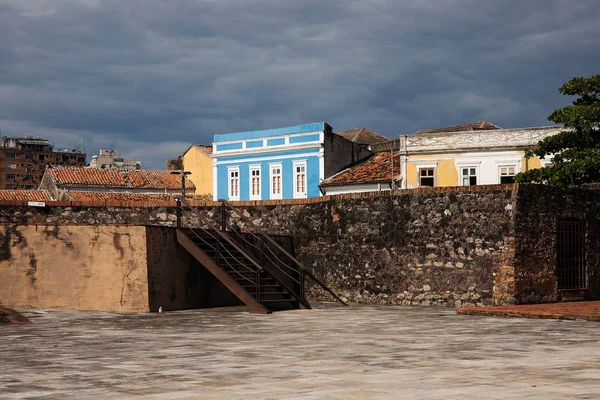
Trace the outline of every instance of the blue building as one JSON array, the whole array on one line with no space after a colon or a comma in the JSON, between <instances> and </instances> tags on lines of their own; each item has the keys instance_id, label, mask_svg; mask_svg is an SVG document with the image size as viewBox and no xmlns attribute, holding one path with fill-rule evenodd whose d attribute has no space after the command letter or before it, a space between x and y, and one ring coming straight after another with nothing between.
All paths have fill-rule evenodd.
<instances>
[{"instance_id":1,"label":"blue building","mask_svg":"<svg viewBox=\"0 0 600 400\"><path fill-rule=\"evenodd\" d=\"M320 122L289 127L256 131L222 134L215 135L213 145L213 193L215 199L240 200L258 200L320 197L319 185L322 180L359 161L372 154L367 148L334 133L328 123Z\"/></svg>"}]
</instances>

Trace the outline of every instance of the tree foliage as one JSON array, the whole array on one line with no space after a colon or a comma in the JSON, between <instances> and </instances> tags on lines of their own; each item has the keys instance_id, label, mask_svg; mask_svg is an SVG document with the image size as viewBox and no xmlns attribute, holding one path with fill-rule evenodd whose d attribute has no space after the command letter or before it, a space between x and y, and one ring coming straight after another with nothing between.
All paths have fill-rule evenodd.
<instances>
[{"instance_id":1,"label":"tree foliage","mask_svg":"<svg viewBox=\"0 0 600 400\"><path fill-rule=\"evenodd\" d=\"M526 157L536 156L540 158L551 159L553 166L530 170L516 175L515 182L542 182L555 186L567 186L600 181L600 75L595 75L589 78L577 77L572 79L559 88L560 93L570 96L577 96L573 104L556 110L547 118L551 121L564 125L565 130L556 135L541 140L535 148L527 152Z\"/></svg>"}]
</instances>

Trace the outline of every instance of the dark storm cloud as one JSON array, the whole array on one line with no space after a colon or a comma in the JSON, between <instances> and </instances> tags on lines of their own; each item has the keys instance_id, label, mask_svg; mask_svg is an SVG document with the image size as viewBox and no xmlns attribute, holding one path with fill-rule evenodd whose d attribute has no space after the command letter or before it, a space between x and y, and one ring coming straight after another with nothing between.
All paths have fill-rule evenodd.
<instances>
[{"instance_id":1,"label":"dark storm cloud","mask_svg":"<svg viewBox=\"0 0 600 400\"><path fill-rule=\"evenodd\" d=\"M40 133L65 146L75 146L84 136L89 154L107 146L118 146L125 156L142 159L144 167L161 168L165 158L175 156L192 143L209 143L214 133L275 127L325 120L339 130L365 125L390 137L424 128L485 119L505 127L547 125L546 115L566 102L555 89L568 78L599 73L600 28L595 0L482 1L478 0L269 1L257 0L183 1L139 0L118 1L0 0L0 128L4 134Z\"/></svg>"}]
</instances>

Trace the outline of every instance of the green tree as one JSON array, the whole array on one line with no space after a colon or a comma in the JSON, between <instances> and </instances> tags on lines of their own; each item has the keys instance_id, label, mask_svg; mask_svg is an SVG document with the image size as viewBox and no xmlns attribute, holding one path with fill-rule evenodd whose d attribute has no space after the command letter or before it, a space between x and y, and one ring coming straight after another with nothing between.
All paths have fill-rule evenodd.
<instances>
[{"instance_id":1,"label":"green tree","mask_svg":"<svg viewBox=\"0 0 600 400\"><path fill-rule=\"evenodd\" d=\"M594 182L600 182L600 75L595 75L589 78L577 77L572 79L559 88L559 93L570 96L577 96L573 104L556 110L547 118L551 121L564 125L565 130L556 135L541 140L535 148L527 152L526 157L536 156L546 159L550 158L553 162L552 166L526 171L515 176L515 182L543 182L553 186L568 186Z\"/></svg>"}]
</instances>

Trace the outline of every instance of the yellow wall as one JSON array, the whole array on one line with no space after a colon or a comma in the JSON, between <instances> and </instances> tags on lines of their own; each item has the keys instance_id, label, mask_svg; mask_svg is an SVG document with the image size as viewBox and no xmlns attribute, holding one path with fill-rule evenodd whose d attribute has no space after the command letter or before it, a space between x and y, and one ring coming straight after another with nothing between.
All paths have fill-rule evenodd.
<instances>
[{"instance_id":1,"label":"yellow wall","mask_svg":"<svg viewBox=\"0 0 600 400\"><path fill-rule=\"evenodd\" d=\"M437 168L437 186L458 186L458 172L455 166L454 160L439 160Z\"/></svg>"},{"instance_id":2,"label":"yellow wall","mask_svg":"<svg viewBox=\"0 0 600 400\"><path fill-rule=\"evenodd\" d=\"M522 160L522 165L521 172L523 172L527 170L528 169L533 169L540 168L542 167L540 159L537 157L531 157L528 161L524 156Z\"/></svg>"},{"instance_id":3,"label":"yellow wall","mask_svg":"<svg viewBox=\"0 0 600 400\"><path fill-rule=\"evenodd\" d=\"M406 175L408 176L406 177L407 181L408 187L417 187L418 185L418 178L417 174L418 172L417 167L414 163L410 162L407 162Z\"/></svg>"},{"instance_id":4,"label":"yellow wall","mask_svg":"<svg viewBox=\"0 0 600 400\"><path fill-rule=\"evenodd\" d=\"M193 182L196 187L196 194L213 194L213 167L212 160L209 155L201 151L194 146L193 146L183 155L183 162L184 170L192 173L187 177Z\"/></svg>"},{"instance_id":5,"label":"yellow wall","mask_svg":"<svg viewBox=\"0 0 600 400\"><path fill-rule=\"evenodd\" d=\"M456 162L460 162L466 158L473 159L479 158L481 163L479 170L480 177L482 184L492 184L497 183L497 167L489 164L495 159L497 163L501 163L502 157L507 157L506 153L502 154L498 157L496 153L490 152L490 154L480 153L476 154L464 153L428 154L421 154L414 156L414 160L410 155L407 162L406 171L406 182L408 188L419 187L419 168L423 168L429 165L436 165L435 185L439 187L450 186L459 186L459 172L456 167ZM538 157L533 157L528 160L524 157L524 151L515 151L514 154L515 159L520 159L520 171L525 171L531 169L542 168L542 163ZM512 158L514 156L510 155L508 157Z\"/></svg>"},{"instance_id":6,"label":"yellow wall","mask_svg":"<svg viewBox=\"0 0 600 400\"><path fill-rule=\"evenodd\" d=\"M454 159L437 160L433 158L433 156L421 156L420 154L419 159L432 157L432 162L432 163L436 163L436 171L435 182L436 186L458 186L458 172L454 164ZM409 160L407 163L407 169L406 171L408 187L418 187L419 185L418 169L421 164L427 164L423 162L416 163Z\"/></svg>"}]
</instances>

